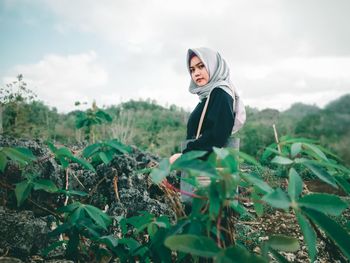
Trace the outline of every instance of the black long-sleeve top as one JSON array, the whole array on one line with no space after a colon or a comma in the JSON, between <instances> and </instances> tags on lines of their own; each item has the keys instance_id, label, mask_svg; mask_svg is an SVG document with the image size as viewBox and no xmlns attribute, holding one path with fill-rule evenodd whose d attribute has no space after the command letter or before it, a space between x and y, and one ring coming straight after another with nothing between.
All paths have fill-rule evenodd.
<instances>
[{"instance_id":1,"label":"black long-sleeve top","mask_svg":"<svg viewBox=\"0 0 350 263\"><path fill-rule=\"evenodd\" d=\"M201 150L211 152L213 147L223 147L226 143L231 134L234 123L233 98L221 88L214 88L211 93L209 100L209 102L201 130L201 136L197 139L188 143L186 148L183 151L183 153L194 150ZM199 103L190 115L187 125L187 140L191 139L195 139L201 115L207 98L205 98Z\"/></svg>"}]
</instances>

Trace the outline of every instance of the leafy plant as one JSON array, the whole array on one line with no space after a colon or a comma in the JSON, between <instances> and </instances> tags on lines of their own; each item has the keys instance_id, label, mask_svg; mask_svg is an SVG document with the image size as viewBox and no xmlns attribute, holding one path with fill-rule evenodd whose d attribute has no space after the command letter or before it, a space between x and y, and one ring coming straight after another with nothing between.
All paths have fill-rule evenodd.
<instances>
[{"instance_id":1,"label":"leafy plant","mask_svg":"<svg viewBox=\"0 0 350 263\"><path fill-rule=\"evenodd\" d=\"M73 162L79 164L83 167L89 170L94 171L95 171L94 167L88 162L85 160L77 157L66 147L62 147L58 148L54 146L51 142L47 142L48 146L54 155L54 156L60 163L64 169L68 168L70 162Z\"/></svg>"},{"instance_id":2,"label":"leafy plant","mask_svg":"<svg viewBox=\"0 0 350 263\"><path fill-rule=\"evenodd\" d=\"M94 134L93 126L98 125L100 125L104 123L108 123L112 122L112 117L105 111L101 109L97 108L96 104L94 101L90 110L89 108L86 112L81 112L77 115L76 122L76 128L78 129L85 128L85 139L86 139L93 143L95 141Z\"/></svg>"},{"instance_id":3,"label":"leafy plant","mask_svg":"<svg viewBox=\"0 0 350 263\"><path fill-rule=\"evenodd\" d=\"M30 163L31 162L36 160L36 158L30 150L26 148L22 147L0 147L0 172L4 172L9 160L11 160L16 163L22 167Z\"/></svg>"},{"instance_id":4,"label":"leafy plant","mask_svg":"<svg viewBox=\"0 0 350 263\"><path fill-rule=\"evenodd\" d=\"M18 207L22 205L25 200L27 199L30 194L32 190L43 190L50 193L55 193L59 190L55 184L50 180L42 179L37 179L37 175L30 174L26 174L24 177L28 178L27 179L21 182L16 184L15 191L15 193L17 201L17 205Z\"/></svg>"},{"instance_id":5,"label":"leafy plant","mask_svg":"<svg viewBox=\"0 0 350 263\"><path fill-rule=\"evenodd\" d=\"M170 236L164 243L171 249L196 256L213 258L218 260L219 256L229 253L222 249L223 243L227 242L220 230L222 221L226 216L224 207L228 205L239 213L245 213L244 208L240 203L247 198L240 197L236 190L238 185L250 189L250 200L254 202L254 207L258 216L263 214L263 204L267 204L276 209L283 209L286 213L291 209L293 209L307 245L311 261L316 259L316 243L318 228L322 229L330 239L334 241L345 257L350 258L348 243L350 239L349 233L333 219L328 216L339 216L350 205L337 195L317 193L303 193L303 182L299 172L307 169L318 178L332 186L338 188L340 177L345 182L349 177L349 170L334 160L335 156L307 139L297 139L285 137L281 141L281 152L271 146L265 151L264 158L272 158L271 162L284 168L288 173L288 188L286 192L280 188L272 188L254 173L250 172L243 172L238 169L238 163L243 161L251 164L258 165L254 159L242 153L238 153L231 149L216 149L206 162L199 160L203 153L199 152L193 152L182 155L172 166L166 159L161 162L158 168L154 169L151 174L152 180L158 184L166 183L166 177L173 169L185 171L191 176L188 182L198 189L195 193L181 193L193 197L192 210L190 217L191 225L196 225L196 231L184 229L182 234L178 236ZM277 250L288 251L296 251L299 247L298 240L294 238L281 236L270 236L269 241L262 243L262 256L268 261L268 251L280 262L287 262ZM204 187L199 184L195 178L199 175L204 175L210 178L211 184ZM232 250L241 249L232 246ZM193 220L199 216L201 220Z\"/></svg>"},{"instance_id":6,"label":"leafy plant","mask_svg":"<svg viewBox=\"0 0 350 263\"><path fill-rule=\"evenodd\" d=\"M109 237L102 236L102 233L107 232L108 226L112 223L112 219L102 211L96 207L78 202L75 202L69 205L60 208L56 211L60 213L65 213L65 222L57 227L50 235L54 236L62 234L66 234L68 238L66 253L67 258L75 260L79 258L79 253L83 253L85 247L89 246L84 239L85 238L95 240L99 240L104 243L113 243L115 241ZM47 249L43 254L48 254L50 250L54 249L56 246L61 245L61 241L58 241Z\"/></svg>"},{"instance_id":7,"label":"leafy plant","mask_svg":"<svg viewBox=\"0 0 350 263\"><path fill-rule=\"evenodd\" d=\"M83 156L86 158L91 158L93 163L97 163L98 164L102 162L105 164L107 164L112 160L114 155L117 154L124 154L129 153L131 152L131 148L121 143L117 140L115 139L111 139L113 140L109 140L92 144L86 147L83 151Z\"/></svg>"}]
</instances>

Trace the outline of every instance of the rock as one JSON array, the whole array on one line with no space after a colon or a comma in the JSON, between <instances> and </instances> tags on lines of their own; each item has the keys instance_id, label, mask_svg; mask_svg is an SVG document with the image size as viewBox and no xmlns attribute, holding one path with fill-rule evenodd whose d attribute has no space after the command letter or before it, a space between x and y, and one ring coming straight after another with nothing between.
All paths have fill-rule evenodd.
<instances>
[{"instance_id":1,"label":"rock","mask_svg":"<svg viewBox=\"0 0 350 263\"><path fill-rule=\"evenodd\" d=\"M259 248L258 246L254 248L253 251L254 252L260 254L261 252L260 246Z\"/></svg>"},{"instance_id":2,"label":"rock","mask_svg":"<svg viewBox=\"0 0 350 263\"><path fill-rule=\"evenodd\" d=\"M0 207L0 247L3 249L9 249L9 254L18 256L20 258L24 258L32 254L37 253L41 249L46 248L48 241L48 233L50 230L46 219L40 218L35 218L33 212L29 211L22 211L18 212L10 210Z\"/></svg>"},{"instance_id":3,"label":"rock","mask_svg":"<svg viewBox=\"0 0 350 263\"><path fill-rule=\"evenodd\" d=\"M17 258L9 257L0 257L0 263L22 263L23 261Z\"/></svg>"}]
</instances>

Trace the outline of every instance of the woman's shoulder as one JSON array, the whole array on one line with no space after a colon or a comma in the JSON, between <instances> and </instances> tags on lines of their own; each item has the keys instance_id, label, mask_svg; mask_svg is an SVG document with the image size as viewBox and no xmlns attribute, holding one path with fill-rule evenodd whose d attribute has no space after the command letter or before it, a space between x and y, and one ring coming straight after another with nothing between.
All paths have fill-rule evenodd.
<instances>
[{"instance_id":1,"label":"woman's shoulder","mask_svg":"<svg viewBox=\"0 0 350 263\"><path fill-rule=\"evenodd\" d=\"M223 89L219 87L216 87L211 91L210 96L212 98L216 97L224 99L224 98L228 99L232 99L232 96L229 94Z\"/></svg>"}]
</instances>

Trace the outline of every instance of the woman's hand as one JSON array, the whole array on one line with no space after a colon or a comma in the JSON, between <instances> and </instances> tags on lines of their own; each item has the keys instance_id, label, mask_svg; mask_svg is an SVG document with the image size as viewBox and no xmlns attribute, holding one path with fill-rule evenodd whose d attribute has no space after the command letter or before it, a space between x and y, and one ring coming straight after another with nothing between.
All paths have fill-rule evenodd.
<instances>
[{"instance_id":1,"label":"woman's hand","mask_svg":"<svg viewBox=\"0 0 350 263\"><path fill-rule=\"evenodd\" d=\"M174 154L169 158L170 164L174 163L182 154L183 153L177 153L175 154Z\"/></svg>"}]
</instances>

